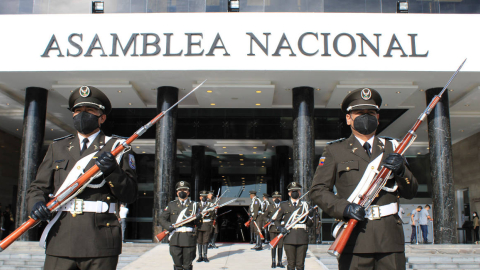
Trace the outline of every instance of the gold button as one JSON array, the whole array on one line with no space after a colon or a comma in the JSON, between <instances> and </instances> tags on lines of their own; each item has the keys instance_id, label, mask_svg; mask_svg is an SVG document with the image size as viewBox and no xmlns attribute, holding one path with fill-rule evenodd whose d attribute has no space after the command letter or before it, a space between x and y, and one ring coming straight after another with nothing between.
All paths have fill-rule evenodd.
<instances>
[{"instance_id":1,"label":"gold button","mask_svg":"<svg viewBox=\"0 0 480 270\"><path fill-rule=\"evenodd\" d=\"M404 179L407 181L410 179L406 178Z\"/></svg>"},{"instance_id":2,"label":"gold button","mask_svg":"<svg viewBox=\"0 0 480 270\"><path fill-rule=\"evenodd\" d=\"M59 168L58 164L56 167L56 170L60 169Z\"/></svg>"},{"instance_id":3,"label":"gold button","mask_svg":"<svg viewBox=\"0 0 480 270\"><path fill-rule=\"evenodd\" d=\"M109 227L110 225L110 223L106 223L106 226Z\"/></svg>"},{"instance_id":4,"label":"gold button","mask_svg":"<svg viewBox=\"0 0 480 270\"><path fill-rule=\"evenodd\" d=\"M112 198L108 197L105 199L109 200Z\"/></svg>"},{"instance_id":5,"label":"gold button","mask_svg":"<svg viewBox=\"0 0 480 270\"><path fill-rule=\"evenodd\" d=\"M347 167L346 170L349 171L350 169L350 167Z\"/></svg>"},{"instance_id":6,"label":"gold button","mask_svg":"<svg viewBox=\"0 0 480 270\"><path fill-rule=\"evenodd\" d=\"M114 187L113 183L110 181L109 184L111 187Z\"/></svg>"},{"instance_id":7,"label":"gold button","mask_svg":"<svg viewBox=\"0 0 480 270\"><path fill-rule=\"evenodd\" d=\"M74 214L73 212L72 217L75 218L76 216L75 212Z\"/></svg>"}]
</instances>

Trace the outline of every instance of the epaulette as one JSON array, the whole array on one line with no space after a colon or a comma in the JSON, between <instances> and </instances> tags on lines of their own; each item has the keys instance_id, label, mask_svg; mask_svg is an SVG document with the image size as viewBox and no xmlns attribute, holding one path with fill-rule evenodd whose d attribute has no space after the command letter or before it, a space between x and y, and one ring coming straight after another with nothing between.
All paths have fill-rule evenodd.
<instances>
[{"instance_id":1,"label":"epaulette","mask_svg":"<svg viewBox=\"0 0 480 270\"><path fill-rule=\"evenodd\" d=\"M114 138L127 140L129 138L127 137L123 137L118 135L112 134L111 137Z\"/></svg>"},{"instance_id":2,"label":"epaulette","mask_svg":"<svg viewBox=\"0 0 480 270\"><path fill-rule=\"evenodd\" d=\"M327 142L327 145L331 145L332 144L341 142L347 139L345 138L340 138L342 139L338 139L330 142Z\"/></svg>"},{"instance_id":3,"label":"epaulette","mask_svg":"<svg viewBox=\"0 0 480 270\"><path fill-rule=\"evenodd\" d=\"M59 138L54 139L53 141L55 142L68 138L74 137L74 135L73 134L69 134L69 135Z\"/></svg>"},{"instance_id":4,"label":"epaulette","mask_svg":"<svg viewBox=\"0 0 480 270\"><path fill-rule=\"evenodd\" d=\"M399 142L401 141L398 139L386 136L378 136L378 138L382 138L388 140L395 140Z\"/></svg>"}]
</instances>

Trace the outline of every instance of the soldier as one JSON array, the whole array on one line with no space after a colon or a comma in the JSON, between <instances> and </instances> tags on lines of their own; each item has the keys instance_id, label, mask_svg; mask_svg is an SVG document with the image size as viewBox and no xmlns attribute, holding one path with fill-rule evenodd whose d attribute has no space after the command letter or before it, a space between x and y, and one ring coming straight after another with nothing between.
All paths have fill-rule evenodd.
<instances>
[{"instance_id":1,"label":"soldier","mask_svg":"<svg viewBox=\"0 0 480 270\"><path fill-rule=\"evenodd\" d=\"M260 200L256 195L256 191L250 191L250 197L252 201L250 206L249 209L249 214L251 218L251 221L250 226L253 230L256 244L252 249L258 251L263 249L259 229L261 229L259 224L257 223L262 220L258 218L261 214L261 204L262 204Z\"/></svg>"},{"instance_id":2,"label":"soldier","mask_svg":"<svg viewBox=\"0 0 480 270\"><path fill-rule=\"evenodd\" d=\"M277 190L273 194L273 203L269 205L266 211L267 220L266 221L267 223L274 222L278 215L280 209L280 205L282 196ZM272 268L280 267L281 268L285 268L282 263L283 251L283 237L278 243L276 247L271 249L272 263ZM278 229L272 223L269 228L270 239L274 239L279 233ZM279 224L282 226L285 225L283 221ZM278 252L278 260L276 263L276 256Z\"/></svg>"},{"instance_id":3,"label":"soldier","mask_svg":"<svg viewBox=\"0 0 480 270\"><path fill-rule=\"evenodd\" d=\"M299 201L302 186L296 182L292 182L287 187L288 193L290 200L280 203L280 209L275 219L275 225L280 233L285 235L283 244L287 258L287 270L303 270L309 241L307 226L310 227L313 225L313 218L314 210L310 211L307 202L303 201ZM300 216L306 213L308 211L308 215L290 229L289 233L286 228L285 228ZM282 220L285 224L282 225Z\"/></svg>"},{"instance_id":4,"label":"soldier","mask_svg":"<svg viewBox=\"0 0 480 270\"><path fill-rule=\"evenodd\" d=\"M316 171L311 191L311 197L314 203L318 205L329 215L334 218L347 221L352 218L359 221L338 260L340 270L356 269L362 264L362 269L405 269L404 237L402 222L398 215L398 197L409 199L414 198L418 186L417 181L406 167L404 158L400 155L393 153L396 141L383 139L375 136L378 124L380 106L382 101L381 97L376 90L368 88L361 88L353 91L344 98L342 105L342 110L346 115L346 120L352 131L352 135L347 139L341 139L329 144L325 148ZM385 187L379 194L371 209L378 209L379 211L369 211L365 214L365 209L359 205L347 200L359 183L367 168L368 164L381 155L382 155L380 164L392 170L392 174ZM335 185L337 193L332 193Z\"/></svg>"},{"instance_id":5,"label":"soldier","mask_svg":"<svg viewBox=\"0 0 480 270\"><path fill-rule=\"evenodd\" d=\"M170 202L160 216L160 222L161 226L169 231L170 235L169 237L170 253L174 262L174 270L192 270L193 266L192 263L196 256L196 236L194 228L202 216L202 215L196 202L192 202L188 197L190 194L190 185L188 182L180 181L175 185L176 191L177 199ZM196 220L183 225L175 229L172 225L192 216L197 216Z\"/></svg>"},{"instance_id":6,"label":"soldier","mask_svg":"<svg viewBox=\"0 0 480 270\"><path fill-rule=\"evenodd\" d=\"M217 218L217 210L214 211L215 217L213 223L211 237L211 239L209 243L208 248L218 248L215 243L219 232L219 226ZM213 190L208 192L208 197L211 203L214 203L214 192Z\"/></svg>"},{"instance_id":7,"label":"soldier","mask_svg":"<svg viewBox=\"0 0 480 270\"><path fill-rule=\"evenodd\" d=\"M85 190L74 199L59 209L54 219L50 221L43 233L39 244L46 249L45 269L116 269L118 258L122 248L122 238L120 224L115 214L119 202L132 203L137 197L136 169L134 153L129 149L115 157L110 153L122 140L117 137L108 137L100 129L111 109L111 103L104 93L92 86L83 86L73 91L69 98L69 106L73 116L73 124L78 133L54 140L48 149L44 159L39 168L35 179L29 187L26 200L31 212L30 217L36 220L46 221L52 217L46 203L50 194L58 194L70 184L75 181L80 174L86 171L96 164L99 168L102 174L90 183Z\"/></svg>"},{"instance_id":8,"label":"soldier","mask_svg":"<svg viewBox=\"0 0 480 270\"><path fill-rule=\"evenodd\" d=\"M263 195L263 200L261 210L262 214L261 217L261 221L259 225L262 230L264 231L265 243L266 244L268 244L268 240L267 240L269 236L268 233L268 228L263 229L263 228L267 222L267 216L266 211L270 204L269 197L271 196L265 192Z\"/></svg>"},{"instance_id":9,"label":"soldier","mask_svg":"<svg viewBox=\"0 0 480 270\"><path fill-rule=\"evenodd\" d=\"M212 231L213 221L215 217L215 213L212 211L207 213L204 217L200 219L200 223L197 228L198 234L197 238L198 250L199 257L196 262L209 262L207 255L208 248L208 244L210 237ZM213 206L213 203L208 201L208 191L201 191L200 194L199 210L202 211Z\"/></svg>"}]
</instances>

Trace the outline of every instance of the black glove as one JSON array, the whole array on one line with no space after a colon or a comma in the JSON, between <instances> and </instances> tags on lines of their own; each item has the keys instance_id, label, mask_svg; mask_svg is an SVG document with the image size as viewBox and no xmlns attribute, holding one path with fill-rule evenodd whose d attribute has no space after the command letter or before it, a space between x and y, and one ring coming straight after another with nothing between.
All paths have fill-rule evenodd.
<instances>
[{"instance_id":1,"label":"black glove","mask_svg":"<svg viewBox=\"0 0 480 270\"><path fill-rule=\"evenodd\" d=\"M314 217L315 209L313 208L309 210L308 215L309 217L313 218Z\"/></svg>"},{"instance_id":2,"label":"black glove","mask_svg":"<svg viewBox=\"0 0 480 270\"><path fill-rule=\"evenodd\" d=\"M105 177L106 177L112 173L118 166L118 165L114 156L109 152L104 152L96 159L95 163L99 168L102 172Z\"/></svg>"},{"instance_id":3,"label":"black glove","mask_svg":"<svg viewBox=\"0 0 480 270\"><path fill-rule=\"evenodd\" d=\"M202 212L198 212L200 213L197 213L195 217L197 218L195 219L199 219L203 218Z\"/></svg>"},{"instance_id":4,"label":"black glove","mask_svg":"<svg viewBox=\"0 0 480 270\"><path fill-rule=\"evenodd\" d=\"M51 219L51 213L49 209L47 207L45 203L46 202L41 201L36 203L35 203L29 216L35 220L41 219L39 220L44 221Z\"/></svg>"},{"instance_id":5,"label":"black glove","mask_svg":"<svg viewBox=\"0 0 480 270\"><path fill-rule=\"evenodd\" d=\"M279 226L278 228L277 226L277 229L280 233L285 235L286 233L287 235L288 230L284 227L283 226Z\"/></svg>"},{"instance_id":6,"label":"black glove","mask_svg":"<svg viewBox=\"0 0 480 270\"><path fill-rule=\"evenodd\" d=\"M345 209L344 208L343 216L348 219L355 219L359 221L363 221L365 218L366 213L365 212L365 208L359 205L354 203L349 203Z\"/></svg>"},{"instance_id":7,"label":"black glove","mask_svg":"<svg viewBox=\"0 0 480 270\"><path fill-rule=\"evenodd\" d=\"M397 176L403 177L405 170L405 162L404 157L397 153L391 153L385 160L383 166L391 170Z\"/></svg>"},{"instance_id":8,"label":"black glove","mask_svg":"<svg viewBox=\"0 0 480 270\"><path fill-rule=\"evenodd\" d=\"M169 233L173 232L175 229L172 224L167 230Z\"/></svg>"}]
</instances>

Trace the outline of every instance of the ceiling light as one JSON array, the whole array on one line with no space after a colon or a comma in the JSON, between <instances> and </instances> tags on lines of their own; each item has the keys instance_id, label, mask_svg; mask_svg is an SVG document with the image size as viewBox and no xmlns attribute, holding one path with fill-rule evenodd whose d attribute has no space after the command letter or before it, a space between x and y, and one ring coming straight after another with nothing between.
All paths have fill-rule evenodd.
<instances>
[{"instance_id":1,"label":"ceiling light","mask_svg":"<svg viewBox=\"0 0 480 270\"><path fill-rule=\"evenodd\" d=\"M464 105L467 107L469 107L469 104Z\"/></svg>"},{"instance_id":2,"label":"ceiling light","mask_svg":"<svg viewBox=\"0 0 480 270\"><path fill-rule=\"evenodd\" d=\"M253 147L255 149L258 147Z\"/></svg>"},{"instance_id":3,"label":"ceiling light","mask_svg":"<svg viewBox=\"0 0 480 270\"><path fill-rule=\"evenodd\" d=\"M223 165L219 166L222 167L223 167Z\"/></svg>"},{"instance_id":4,"label":"ceiling light","mask_svg":"<svg viewBox=\"0 0 480 270\"><path fill-rule=\"evenodd\" d=\"M207 93L212 93L214 91L210 90L207 90Z\"/></svg>"},{"instance_id":5,"label":"ceiling light","mask_svg":"<svg viewBox=\"0 0 480 270\"><path fill-rule=\"evenodd\" d=\"M259 103L254 104L257 106L258 106L262 105Z\"/></svg>"},{"instance_id":6,"label":"ceiling light","mask_svg":"<svg viewBox=\"0 0 480 270\"><path fill-rule=\"evenodd\" d=\"M261 93L263 91L257 90L256 93Z\"/></svg>"},{"instance_id":7,"label":"ceiling light","mask_svg":"<svg viewBox=\"0 0 480 270\"><path fill-rule=\"evenodd\" d=\"M256 154L256 152L253 152L253 154Z\"/></svg>"},{"instance_id":8,"label":"ceiling light","mask_svg":"<svg viewBox=\"0 0 480 270\"><path fill-rule=\"evenodd\" d=\"M451 92L452 92L455 90L453 89L448 90Z\"/></svg>"},{"instance_id":9,"label":"ceiling light","mask_svg":"<svg viewBox=\"0 0 480 270\"><path fill-rule=\"evenodd\" d=\"M211 106L215 106L215 103L211 103Z\"/></svg>"},{"instance_id":10,"label":"ceiling light","mask_svg":"<svg viewBox=\"0 0 480 270\"><path fill-rule=\"evenodd\" d=\"M224 152L224 154L227 154L227 152Z\"/></svg>"},{"instance_id":11,"label":"ceiling light","mask_svg":"<svg viewBox=\"0 0 480 270\"><path fill-rule=\"evenodd\" d=\"M219 161L219 163L222 163L222 161Z\"/></svg>"},{"instance_id":12,"label":"ceiling light","mask_svg":"<svg viewBox=\"0 0 480 270\"><path fill-rule=\"evenodd\" d=\"M262 157L265 159L266 159L266 157Z\"/></svg>"},{"instance_id":13,"label":"ceiling light","mask_svg":"<svg viewBox=\"0 0 480 270\"><path fill-rule=\"evenodd\" d=\"M223 179L225 176L222 176Z\"/></svg>"},{"instance_id":14,"label":"ceiling light","mask_svg":"<svg viewBox=\"0 0 480 270\"><path fill-rule=\"evenodd\" d=\"M262 168L264 167L266 166L262 166Z\"/></svg>"},{"instance_id":15,"label":"ceiling light","mask_svg":"<svg viewBox=\"0 0 480 270\"><path fill-rule=\"evenodd\" d=\"M179 162L181 164L184 162Z\"/></svg>"},{"instance_id":16,"label":"ceiling light","mask_svg":"<svg viewBox=\"0 0 480 270\"><path fill-rule=\"evenodd\" d=\"M133 103L129 103L130 107L132 104Z\"/></svg>"},{"instance_id":17,"label":"ceiling light","mask_svg":"<svg viewBox=\"0 0 480 270\"><path fill-rule=\"evenodd\" d=\"M460 130L460 132L464 132L464 130ZM18 130L18 129L17 128L17 130Z\"/></svg>"},{"instance_id":18,"label":"ceiling light","mask_svg":"<svg viewBox=\"0 0 480 270\"><path fill-rule=\"evenodd\" d=\"M241 156L243 156L243 154L238 154Z\"/></svg>"},{"instance_id":19,"label":"ceiling light","mask_svg":"<svg viewBox=\"0 0 480 270\"><path fill-rule=\"evenodd\" d=\"M419 155L422 153L420 152L416 153Z\"/></svg>"},{"instance_id":20,"label":"ceiling light","mask_svg":"<svg viewBox=\"0 0 480 270\"><path fill-rule=\"evenodd\" d=\"M9 106L9 103L6 103L7 106Z\"/></svg>"},{"instance_id":21,"label":"ceiling light","mask_svg":"<svg viewBox=\"0 0 480 270\"><path fill-rule=\"evenodd\" d=\"M219 158L219 156L216 157Z\"/></svg>"},{"instance_id":22,"label":"ceiling light","mask_svg":"<svg viewBox=\"0 0 480 270\"><path fill-rule=\"evenodd\" d=\"M223 148L226 149L224 148L228 148L224 146Z\"/></svg>"},{"instance_id":23,"label":"ceiling light","mask_svg":"<svg viewBox=\"0 0 480 270\"><path fill-rule=\"evenodd\" d=\"M240 161L243 161L245 159L240 159Z\"/></svg>"},{"instance_id":24,"label":"ceiling light","mask_svg":"<svg viewBox=\"0 0 480 270\"><path fill-rule=\"evenodd\" d=\"M245 164L242 163L239 165L243 166Z\"/></svg>"},{"instance_id":25,"label":"ceiling light","mask_svg":"<svg viewBox=\"0 0 480 270\"><path fill-rule=\"evenodd\" d=\"M429 150L429 147L425 148L428 150Z\"/></svg>"},{"instance_id":26,"label":"ceiling light","mask_svg":"<svg viewBox=\"0 0 480 270\"><path fill-rule=\"evenodd\" d=\"M51 129L51 131L54 131L54 129Z\"/></svg>"},{"instance_id":27,"label":"ceiling light","mask_svg":"<svg viewBox=\"0 0 480 270\"><path fill-rule=\"evenodd\" d=\"M399 94L402 92L398 91L395 93Z\"/></svg>"},{"instance_id":28,"label":"ceiling light","mask_svg":"<svg viewBox=\"0 0 480 270\"><path fill-rule=\"evenodd\" d=\"M421 92L425 91L423 90L425 89L420 89Z\"/></svg>"},{"instance_id":29,"label":"ceiling light","mask_svg":"<svg viewBox=\"0 0 480 270\"><path fill-rule=\"evenodd\" d=\"M19 129L15 129L18 131L19 131Z\"/></svg>"},{"instance_id":30,"label":"ceiling light","mask_svg":"<svg viewBox=\"0 0 480 270\"><path fill-rule=\"evenodd\" d=\"M264 163L265 163L265 161L261 162Z\"/></svg>"},{"instance_id":31,"label":"ceiling light","mask_svg":"<svg viewBox=\"0 0 480 270\"><path fill-rule=\"evenodd\" d=\"M121 89L120 91L119 89L118 93L122 93Z\"/></svg>"},{"instance_id":32,"label":"ceiling light","mask_svg":"<svg viewBox=\"0 0 480 270\"><path fill-rule=\"evenodd\" d=\"M320 91L322 89L318 88L317 87L316 91Z\"/></svg>"},{"instance_id":33,"label":"ceiling light","mask_svg":"<svg viewBox=\"0 0 480 270\"><path fill-rule=\"evenodd\" d=\"M245 179L243 176L241 179Z\"/></svg>"},{"instance_id":34,"label":"ceiling light","mask_svg":"<svg viewBox=\"0 0 480 270\"><path fill-rule=\"evenodd\" d=\"M144 151L141 153L145 154L147 152Z\"/></svg>"},{"instance_id":35,"label":"ceiling light","mask_svg":"<svg viewBox=\"0 0 480 270\"><path fill-rule=\"evenodd\" d=\"M290 158L289 158L290 160L292 159Z\"/></svg>"},{"instance_id":36,"label":"ceiling light","mask_svg":"<svg viewBox=\"0 0 480 270\"><path fill-rule=\"evenodd\" d=\"M389 105L387 104L383 105L386 107Z\"/></svg>"},{"instance_id":37,"label":"ceiling light","mask_svg":"<svg viewBox=\"0 0 480 270\"><path fill-rule=\"evenodd\" d=\"M137 146L136 146L137 149L141 147Z\"/></svg>"},{"instance_id":38,"label":"ceiling light","mask_svg":"<svg viewBox=\"0 0 480 270\"><path fill-rule=\"evenodd\" d=\"M100 13L104 13L104 2L102 1L92 1L92 14Z\"/></svg>"}]
</instances>

